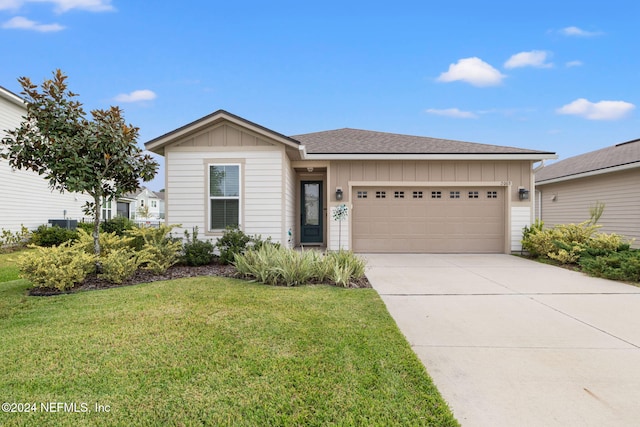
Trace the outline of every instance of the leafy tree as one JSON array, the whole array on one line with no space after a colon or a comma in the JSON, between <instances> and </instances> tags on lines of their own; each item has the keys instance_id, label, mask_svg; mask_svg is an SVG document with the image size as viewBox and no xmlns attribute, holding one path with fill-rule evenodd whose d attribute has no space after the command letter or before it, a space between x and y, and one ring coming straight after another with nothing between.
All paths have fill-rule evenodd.
<instances>
[{"instance_id":1,"label":"leafy tree","mask_svg":"<svg viewBox=\"0 0 640 427\"><path fill-rule=\"evenodd\" d=\"M17 129L6 131L8 136L0 140L0 148L5 147L0 154L0 158L7 159L12 167L34 171L47 178L50 188L60 191L81 192L89 194L94 201L86 203L85 212L94 218L93 238L95 255L100 255L99 231L100 219L100 202L117 198L124 193L136 190L140 180L149 181L155 176L158 165L148 154L143 155L136 142L140 129L125 123L122 110L116 106L105 109L92 110L88 119L82 104L76 100L78 95L68 90L67 77L59 68L53 74L53 78L43 82L39 89L27 76L18 79L23 89L21 93L26 101L27 111L23 121Z\"/></svg>"}]
</instances>

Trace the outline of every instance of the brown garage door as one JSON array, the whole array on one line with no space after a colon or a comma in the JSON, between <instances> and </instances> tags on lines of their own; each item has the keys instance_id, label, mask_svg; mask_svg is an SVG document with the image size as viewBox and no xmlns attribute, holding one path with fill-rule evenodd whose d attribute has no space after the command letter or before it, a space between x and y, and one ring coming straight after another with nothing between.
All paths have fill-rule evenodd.
<instances>
[{"instance_id":1,"label":"brown garage door","mask_svg":"<svg viewBox=\"0 0 640 427\"><path fill-rule=\"evenodd\" d=\"M505 241L505 204L503 188L464 187L422 188L367 187L365 188L353 188L352 235L353 248L355 252L444 253L504 253Z\"/></svg>"}]
</instances>

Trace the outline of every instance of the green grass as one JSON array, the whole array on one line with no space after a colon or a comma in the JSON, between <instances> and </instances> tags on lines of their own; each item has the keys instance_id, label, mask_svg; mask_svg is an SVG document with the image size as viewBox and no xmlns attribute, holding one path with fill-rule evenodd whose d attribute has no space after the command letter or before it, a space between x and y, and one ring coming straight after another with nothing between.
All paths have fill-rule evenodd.
<instances>
[{"instance_id":1,"label":"green grass","mask_svg":"<svg viewBox=\"0 0 640 427\"><path fill-rule=\"evenodd\" d=\"M16 265L15 260L25 251L18 251L20 252L4 253L0 253L0 283L20 279L19 271Z\"/></svg>"},{"instance_id":2,"label":"green grass","mask_svg":"<svg viewBox=\"0 0 640 427\"><path fill-rule=\"evenodd\" d=\"M36 402L38 413L0 413L0 425L76 426L91 425L127 426L184 425L301 425L305 426L344 425L418 425L449 426L458 425L374 290L311 286L295 288L270 287L231 279L201 277L50 297L26 297L27 280L8 281L0 284L0 400L7 402ZM39 405L44 402L76 403L79 411L86 402L89 413L44 413ZM109 407L109 412L95 412L95 403Z\"/></svg>"}]
</instances>

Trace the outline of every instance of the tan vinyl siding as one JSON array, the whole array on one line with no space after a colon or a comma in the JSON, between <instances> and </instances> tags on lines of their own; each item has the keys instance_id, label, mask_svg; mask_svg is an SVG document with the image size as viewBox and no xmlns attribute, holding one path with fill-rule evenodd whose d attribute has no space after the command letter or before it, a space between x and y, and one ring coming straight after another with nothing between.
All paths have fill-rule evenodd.
<instances>
[{"instance_id":1,"label":"tan vinyl siding","mask_svg":"<svg viewBox=\"0 0 640 427\"><path fill-rule=\"evenodd\" d=\"M83 207L86 201L90 200L89 196L76 193L60 193L49 189L48 182L36 173L24 170L11 170L8 161L0 160L0 229L15 231L20 229L21 224L31 229L36 229L39 225L46 224L49 219L63 219L65 211L67 218L80 221L85 218ZM4 130L18 127L25 112L23 108L5 99L0 96L0 139L6 135ZM115 215L115 201L113 211Z\"/></svg>"},{"instance_id":2,"label":"tan vinyl siding","mask_svg":"<svg viewBox=\"0 0 640 427\"><path fill-rule=\"evenodd\" d=\"M258 135L244 131L234 125L229 123L225 123L202 130L195 134L185 138L174 145L174 147L271 147L274 145Z\"/></svg>"},{"instance_id":3,"label":"tan vinyl siding","mask_svg":"<svg viewBox=\"0 0 640 427\"><path fill-rule=\"evenodd\" d=\"M605 203L605 210L598 223L602 227L600 231L608 233L616 233L635 239L634 247L640 247L640 185L640 169L633 169L626 171L599 175L549 184L537 184L537 189L542 193L540 198L542 218L546 226L569 223L579 223L590 218L589 209L599 201Z\"/></svg>"},{"instance_id":4,"label":"tan vinyl siding","mask_svg":"<svg viewBox=\"0 0 640 427\"><path fill-rule=\"evenodd\" d=\"M196 145L195 138L188 138L189 144L178 144L167 148L165 152L166 161L167 185L166 216L168 224L182 224L182 228L190 230L197 225L203 235L215 240L221 233L208 231L208 212L207 173L209 164L241 164L241 173L240 220L242 229L249 234L261 234L263 238L271 237L276 242L284 243L282 206L284 196L282 192L284 178L283 167L283 147L266 144L244 145L243 140L259 141L251 135L235 134L231 126L223 126L202 134L209 134L200 141L216 140L216 132L225 136L225 144L239 144L222 147L206 145Z\"/></svg>"}]
</instances>

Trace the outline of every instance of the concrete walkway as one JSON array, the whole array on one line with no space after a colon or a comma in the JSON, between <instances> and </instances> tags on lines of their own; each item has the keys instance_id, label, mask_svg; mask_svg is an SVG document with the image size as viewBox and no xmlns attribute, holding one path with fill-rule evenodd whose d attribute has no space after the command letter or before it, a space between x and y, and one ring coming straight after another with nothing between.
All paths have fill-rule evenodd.
<instances>
[{"instance_id":1,"label":"concrete walkway","mask_svg":"<svg viewBox=\"0 0 640 427\"><path fill-rule=\"evenodd\" d=\"M459 255L375 254L365 256L369 264L367 275L416 353L425 365L438 388L463 426L640 426L640 288L616 282L588 277L582 274L508 255Z\"/></svg>"}]
</instances>

